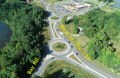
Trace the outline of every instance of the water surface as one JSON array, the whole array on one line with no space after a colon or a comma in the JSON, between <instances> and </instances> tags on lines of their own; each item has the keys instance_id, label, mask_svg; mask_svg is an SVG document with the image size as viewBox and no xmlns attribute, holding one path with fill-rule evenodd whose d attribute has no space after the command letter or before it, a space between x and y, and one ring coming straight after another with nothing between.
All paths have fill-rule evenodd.
<instances>
[{"instance_id":1,"label":"water surface","mask_svg":"<svg viewBox=\"0 0 120 78\"><path fill-rule=\"evenodd\" d=\"M3 48L6 44L7 43L8 43L12 34L12 32L8 25L7 25L1 21L0 22L0 48Z\"/></svg>"}]
</instances>

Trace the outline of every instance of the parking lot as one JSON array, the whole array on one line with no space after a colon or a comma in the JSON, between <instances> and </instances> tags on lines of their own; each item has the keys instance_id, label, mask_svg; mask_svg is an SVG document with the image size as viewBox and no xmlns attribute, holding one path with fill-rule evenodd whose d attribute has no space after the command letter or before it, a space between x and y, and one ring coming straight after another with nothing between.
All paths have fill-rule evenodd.
<instances>
[{"instance_id":1,"label":"parking lot","mask_svg":"<svg viewBox=\"0 0 120 78\"><path fill-rule=\"evenodd\" d=\"M51 6L49 8L57 15L61 16L62 17L66 15L76 15L83 14L91 9L89 8L91 7L87 7L79 8L79 10L76 10L72 11L65 8L64 6L69 5L71 5L75 3L84 4L84 2L82 1L77 2L73 0L72 0L69 2L62 3L56 4L49 5Z\"/></svg>"}]
</instances>

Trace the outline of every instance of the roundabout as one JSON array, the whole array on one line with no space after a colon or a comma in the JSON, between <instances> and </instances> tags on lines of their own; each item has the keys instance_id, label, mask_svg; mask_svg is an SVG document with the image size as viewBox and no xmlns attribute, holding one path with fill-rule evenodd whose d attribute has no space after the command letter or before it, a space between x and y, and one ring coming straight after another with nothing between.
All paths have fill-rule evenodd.
<instances>
[{"instance_id":1,"label":"roundabout","mask_svg":"<svg viewBox=\"0 0 120 78\"><path fill-rule=\"evenodd\" d=\"M50 52L51 50L52 54L57 55L65 55L69 53L70 53L71 49L71 47L68 42L62 39L58 39L56 40L52 40L49 45L50 49Z\"/></svg>"}]
</instances>

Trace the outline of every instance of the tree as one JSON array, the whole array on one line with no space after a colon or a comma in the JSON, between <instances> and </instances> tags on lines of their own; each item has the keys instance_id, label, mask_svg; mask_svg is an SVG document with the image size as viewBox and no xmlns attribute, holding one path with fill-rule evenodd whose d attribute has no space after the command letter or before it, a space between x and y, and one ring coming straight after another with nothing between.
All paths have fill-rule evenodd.
<instances>
[{"instance_id":1,"label":"tree","mask_svg":"<svg viewBox=\"0 0 120 78\"><path fill-rule=\"evenodd\" d=\"M1 71L3 71L4 72L0 73L0 78L17 78L19 75L19 78L28 78L28 76L26 74L27 71L31 65L35 57L41 57L42 51L43 51L44 39L44 35L38 33L42 33L44 31L43 29L46 25L47 27L47 23L44 21L46 17L47 17L45 13L47 13L41 8L37 7L30 4L28 4L20 0L21 1L15 0L6 0L8 1L1 5L0 4L0 9L2 12L0 11L1 18L0 19L0 20L9 25L12 31L12 34L10 42L3 48L0 51L1 51L0 60ZM13 1L12 3L10 2ZM8 73L10 74L7 74Z\"/></svg>"},{"instance_id":2,"label":"tree","mask_svg":"<svg viewBox=\"0 0 120 78\"><path fill-rule=\"evenodd\" d=\"M114 1L115 0L98 0L100 1L107 2L108 1L109 3Z\"/></svg>"},{"instance_id":3,"label":"tree","mask_svg":"<svg viewBox=\"0 0 120 78\"><path fill-rule=\"evenodd\" d=\"M119 39L120 25L120 15L118 13L120 12L113 13L109 13L109 14L99 9L94 9L96 10L93 10L89 12L84 15L79 16L80 18L80 24L83 29L84 34L88 37L89 37L90 40L87 47L87 50L92 59L96 59L103 63L104 64L118 72L116 69L117 69L120 62L116 55L114 54L117 50L118 49L114 47L114 43L110 42L112 41L119 42L120 40L117 39Z\"/></svg>"},{"instance_id":4,"label":"tree","mask_svg":"<svg viewBox=\"0 0 120 78\"><path fill-rule=\"evenodd\" d=\"M70 71L65 73L65 71L64 73L62 69L58 71L57 71L54 73L50 75L47 74L42 77L43 78L74 78L75 76L76 75L71 75L71 72Z\"/></svg>"},{"instance_id":5,"label":"tree","mask_svg":"<svg viewBox=\"0 0 120 78\"><path fill-rule=\"evenodd\" d=\"M77 34L78 33L78 29L79 21L77 16L74 16L73 20L74 26L74 32L72 33Z\"/></svg>"}]
</instances>

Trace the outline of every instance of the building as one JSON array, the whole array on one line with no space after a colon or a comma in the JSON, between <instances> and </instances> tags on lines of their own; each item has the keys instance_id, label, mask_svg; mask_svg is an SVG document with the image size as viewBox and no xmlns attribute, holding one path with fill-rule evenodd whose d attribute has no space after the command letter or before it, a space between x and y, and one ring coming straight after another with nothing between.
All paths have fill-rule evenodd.
<instances>
[{"instance_id":1,"label":"building","mask_svg":"<svg viewBox=\"0 0 120 78\"><path fill-rule=\"evenodd\" d=\"M80 4L76 2L72 3L71 3L64 5L65 8L70 11L75 11L86 8L90 8L91 6L91 5L86 3Z\"/></svg>"}]
</instances>

